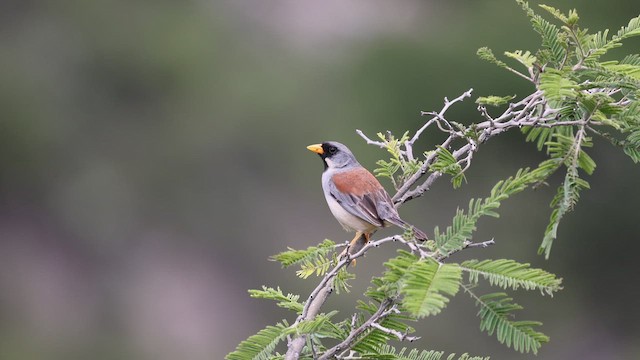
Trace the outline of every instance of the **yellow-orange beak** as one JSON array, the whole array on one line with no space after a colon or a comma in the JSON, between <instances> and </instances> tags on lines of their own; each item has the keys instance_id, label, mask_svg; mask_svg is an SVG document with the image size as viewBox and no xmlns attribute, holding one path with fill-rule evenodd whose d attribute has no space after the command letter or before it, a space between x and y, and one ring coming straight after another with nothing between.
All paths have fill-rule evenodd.
<instances>
[{"instance_id":1,"label":"yellow-orange beak","mask_svg":"<svg viewBox=\"0 0 640 360\"><path fill-rule=\"evenodd\" d=\"M323 154L324 152L324 151L321 144L315 144L307 146L307 149L318 154Z\"/></svg>"}]
</instances>

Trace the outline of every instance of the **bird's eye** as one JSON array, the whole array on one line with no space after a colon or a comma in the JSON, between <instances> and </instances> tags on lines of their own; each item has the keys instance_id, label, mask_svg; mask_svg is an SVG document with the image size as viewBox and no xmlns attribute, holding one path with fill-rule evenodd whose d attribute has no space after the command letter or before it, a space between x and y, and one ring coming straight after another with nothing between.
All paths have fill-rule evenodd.
<instances>
[{"instance_id":1,"label":"bird's eye","mask_svg":"<svg viewBox=\"0 0 640 360\"><path fill-rule=\"evenodd\" d=\"M333 146L330 146L328 150L331 155L335 154L337 152L337 148Z\"/></svg>"}]
</instances>

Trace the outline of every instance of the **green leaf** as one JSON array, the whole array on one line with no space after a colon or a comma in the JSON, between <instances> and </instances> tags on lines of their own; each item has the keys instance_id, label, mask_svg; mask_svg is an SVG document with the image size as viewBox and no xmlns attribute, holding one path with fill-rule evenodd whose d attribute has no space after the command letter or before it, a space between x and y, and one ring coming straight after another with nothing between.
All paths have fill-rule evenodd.
<instances>
[{"instance_id":1,"label":"green leaf","mask_svg":"<svg viewBox=\"0 0 640 360\"><path fill-rule=\"evenodd\" d=\"M546 98L549 100L554 102L553 107L558 107L564 101L575 98L577 96L579 87L577 83L565 76L566 75L559 71L554 69L548 69L540 75L540 80L539 89L543 91Z\"/></svg>"},{"instance_id":2,"label":"green leaf","mask_svg":"<svg viewBox=\"0 0 640 360\"><path fill-rule=\"evenodd\" d=\"M465 178L461 166L451 152L449 152L446 148L439 146L437 150L438 155L435 161L430 167L430 171L437 171L442 173L447 174L452 176L452 181L454 188L458 188L462 183Z\"/></svg>"},{"instance_id":3,"label":"green leaf","mask_svg":"<svg viewBox=\"0 0 640 360\"><path fill-rule=\"evenodd\" d=\"M627 108L621 115L621 119L625 124L629 133L623 143L623 151L636 163L640 162L640 103L635 103L634 106Z\"/></svg>"},{"instance_id":4,"label":"green leaf","mask_svg":"<svg viewBox=\"0 0 640 360\"><path fill-rule=\"evenodd\" d=\"M584 151L580 151L580 152L578 156L578 167L584 170L588 175L592 175L596 167L596 164L594 160Z\"/></svg>"},{"instance_id":5,"label":"green leaf","mask_svg":"<svg viewBox=\"0 0 640 360\"><path fill-rule=\"evenodd\" d=\"M384 177L389 178L396 189L404 183L409 178L419 171L423 163L416 159L407 159L404 155L401 146L409 140L409 133L405 132L399 139L389 132L387 134L377 133L378 136L382 142L385 148L391 155L390 161L379 160L375 163L380 167L374 169L374 174L379 177ZM398 174L399 170L402 173Z\"/></svg>"},{"instance_id":6,"label":"green leaf","mask_svg":"<svg viewBox=\"0 0 640 360\"><path fill-rule=\"evenodd\" d=\"M471 239L473 233L476 229L476 224L480 217L487 216L498 217L498 213L495 211L500 205L502 201L513 195L526 189L529 185L541 182L558 168L549 163L543 161L538 168L532 171L528 169L522 169L517 172L515 176L499 182L493 188L490 196L484 199L474 199L470 200L467 212L458 209L453 219L452 225L446 228L442 233L437 226L434 230L434 238L438 251L443 255L459 250L465 245L465 242Z\"/></svg>"},{"instance_id":7,"label":"green leaf","mask_svg":"<svg viewBox=\"0 0 640 360\"><path fill-rule=\"evenodd\" d=\"M333 286L335 290L338 294L342 292L349 292L350 284L349 286L348 281L355 278L355 274L350 272L345 268L341 268L333 279Z\"/></svg>"},{"instance_id":8,"label":"green leaf","mask_svg":"<svg viewBox=\"0 0 640 360\"><path fill-rule=\"evenodd\" d=\"M577 11L574 9L569 11L568 15L564 15L561 11L553 7L539 3L539 7L547 11L557 19L559 20L564 24L568 26L573 26L578 22L579 18Z\"/></svg>"},{"instance_id":9,"label":"green leaf","mask_svg":"<svg viewBox=\"0 0 640 360\"><path fill-rule=\"evenodd\" d=\"M371 352L366 352L362 354L361 359L366 360L443 360L444 351L424 350L421 351L416 349L409 350L405 347L398 351L394 347L387 345L383 345ZM465 353L456 358L454 353L446 357L447 360L489 360L491 357L471 356Z\"/></svg>"},{"instance_id":10,"label":"green leaf","mask_svg":"<svg viewBox=\"0 0 640 360\"><path fill-rule=\"evenodd\" d=\"M581 190L589 188L589 183L579 177L578 169L583 168L587 173L591 173L595 168L595 163L581 148L588 147L592 145L590 140L585 134L584 128L579 128L577 136L573 134L573 128L567 128L562 133L558 132L554 134L554 141L549 141L548 146L549 152L556 161L563 161L567 167L567 171L562 185L558 188L557 192L552 201L550 206L554 208L551 214L550 221L545 231L543 240L538 250L538 254L545 254L545 258L549 257L553 242L557 237L557 230L560 222L564 215L571 211L579 199Z\"/></svg>"},{"instance_id":11,"label":"green leaf","mask_svg":"<svg viewBox=\"0 0 640 360\"><path fill-rule=\"evenodd\" d=\"M550 221L547 227L541 244L538 250L538 254L544 254L548 260L553 242L557 237L557 232L560 221L566 214L572 210L574 205L578 200L581 189L589 189L589 184L585 181L577 177L577 169L573 168L569 168L565 177L563 184L559 187L556 195L551 202L551 206L555 207L550 217Z\"/></svg>"},{"instance_id":12,"label":"green leaf","mask_svg":"<svg viewBox=\"0 0 640 360\"><path fill-rule=\"evenodd\" d=\"M596 61L610 50L622 46L621 42L625 39L640 35L640 15L630 20L629 24L625 27L622 27L609 41L607 38L608 34L608 30L602 31L595 34L591 37L589 42L587 45L590 52L589 56L585 58L585 62L592 63Z\"/></svg>"},{"instance_id":13,"label":"green leaf","mask_svg":"<svg viewBox=\"0 0 640 360\"><path fill-rule=\"evenodd\" d=\"M552 296L554 292L562 289L561 284L563 279L555 277L555 275L541 269L531 268L528 263L523 264L507 259L501 259L497 260L470 260L463 262L460 266L463 270L469 273L469 283L477 284L480 276L489 281L490 284L504 288L510 288L516 290L521 287L527 290L532 290L537 289Z\"/></svg>"},{"instance_id":14,"label":"green leaf","mask_svg":"<svg viewBox=\"0 0 640 360\"><path fill-rule=\"evenodd\" d=\"M298 302L300 296L291 294L284 295L280 288L274 289L266 286L262 286L262 290L249 290L250 296L253 298L260 298L274 300L278 302L277 306L294 311L299 314L301 314L303 309L303 305Z\"/></svg>"},{"instance_id":15,"label":"green leaf","mask_svg":"<svg viewBox=\"0 0 640 360\"><path fill-rule=\"evenodd\" d=\"M530 19L533 29L541 35L543 51L538 52L538 58L541 63L550 63L550 65L559 67L566 55L566 50L560 36L560 32L557 26L550 23L537 14L531 9L526 1L522 0L515 0L522 8Z\"/></svg>"},{"instance_id":16,"label":"green leaf","mask_svg":"<svg viewBox=\"0 0 640 360\"><path fill-rule=\"evenodd\" d=\"M614 61L612 62L602 63L603 67L608 70L612 72L616 73L622 76L629 76L640 80L640 66L636 65L619 63Z\"/></svg>"},{"instance_id":17,"label":"green leaf","mask_svg":"<svg viewBox=\"0 0 640 360\"><path fill-rule=\"evenodd\" d=\"M433 260L418 260L405 275L401 292L404 296L402 304L411 315L419 318L437 314L447 305L449 300L445 295L454 296L457 292L459 288L461 277L461 268L456 264L440 264Z\"/></svg>"},{"instance_id":18,"label":"green leaf","mask_svg":"<svg viewBox=\"0 0 640 360\"><path fill-rule=\"evenodd\" d=\"M312 246L305 250L296 250L291 248L287 251L278 254L271 257L270 260L280 262L284 268L294 265L302 263L306 261L311 261L321 259L331 252L335 250L335 244L332 240L325 239L322 243L317 246Z\"/></svg>"},{"instance_id":19,"label":"green leaf","mask_svg":"<svg viewBox=\"0 0 640 360\"><path fill-rule=\"evenodd\" d=\"M626 27L622 27L614 37L615 40L623 40L630 37L636 36L640 36L640 15L631 19Z\"/></svg>"},{"instance_id":20,"label":"green leaf","mask_svg":"<svg viewBox=\"0 0 640 360\"><path fill-rule=\"evenodd\" d=\"M505 52L505 55L516 60L522 64L529 69L533 67L534 63L538 62L537 61L537 58L532 54L528 51L524 52L520 50L517 50L513 52Z\"/></svg>"},{"instance_id":21,"label":"green leaf","mask_svg":"<svg viewBox=\"0 0 640 360\"><path fill-rule=\"evenodd\" d=\"M628 146L623 148L624 153L630 157L635 164L640 163L640 148L636 147L628 147Z\"/></svg>"},{"instance_id":22,"label":"green leaf","mask_svg":"<svg viewBox=\"0 0 640 360\"><path fill-rule=\"evenodd\" d=\"M545 145L550 138L554 131L554 128L550 128L534 127L529 126L523 128L522 132L527 135L525 141L530 142L536 142L536 146L539 151L542 150Z\"/></svg>"},{"instance_id":23,"label":"green leaf","mask_svg":"<svg viewBox=\"0 0 640 360\"><path fill-rule=\"evenodd\" d=\"M506 293L493 293L478 297L466 287L464 287L465 291L476 300L476 305L480 307L478 314L481 320L480 327L481 331L485 331L490 335L496 334L498 341L508 347L513 347L514 350L524 353L533 352L535 355L543 343L547 343L550 339L541 332L534 331L534 327L542 324L540 322L530 321L515 321L511 319L513 311L523 309L520 305L511 302L512 298L507 297Z\"/></svg>"},{"instance_id":24,"label":"green leaf","mask_svg":"<svg viewBox=\"0 0 640 360\"><path fill-rule=\"evenodd\" d=\"M512 100L517 96L513 95L509 95L507 96L495 96L479 97L475 100L477 104L493 106L500 106L506 104Z\"/></svg>"},{"instance_id":25,"label":"green leaf","mask_svg":"<svg viewBox=\"0 0 640 360\"><path fill-rule=\"evenodd\" d=\"M274 326L268 326L264 329L261 330L256 334L243 341L237 346L236 350L228 354L225 358L227 360L269 360L278 343L284 339L289 333L289 328L281 323L279 323Z\"/></svg>"},{"instance_id":26,"label":"green leaf","mask_svg":"<svg viewBox=\"0 0 640 360\"><path fill-rule=\"evenodd\" d=\"M382 280L384 284L395 284L399 283L401 279L405 276L405 274L419 259L417 256L407 251L399 249L398 256L391 259L384 263L384 265L387 269L382 276Z\"/></svg>"},{"instance_id":27,"label":"green leaf","mask_svg":"<svg viewBox=\"0 0 640 360\"><path fill-rule=\"evenodd\" d=\"M492 50L487 47L481 47L481 48L477 50L477 56L481 59L487 61L496 65L502 68L508 69L509 67L507 64L497 59L493 53Z\"/></svg>"},{"instance_id":28,"label":"green leaf","mask_svg":"<svg viewBox=\"0 0 640 360\"><path fill-rule=\"evenodd\" d=\"M379 286L375 293L371 288L366 293L378 295L377 291L382 291L386 297L402 296L401 305L414 317L423 317L439 313L448 304L448 299L445 295L453 296L457 292L461 278L461 270L457 264L441 264L431 259L421 259L409 252L402 250L398 250L398 256L389 260L384 264L387 269L383 275L382 281L375 279L374 284Z\"/></svg>"},{"instance_id":29,"label":"green leaf","mask_svg":"<svg viewBox=\"0 0 640 360\"><path fill-rule=\"evenodd\" d=\"M324 337L328 337L335 338L341 336L341 331L331 322L331 318L337 314L337 311L333 311L327 314L319 314L311 319L302 321L295 325L291 330L297 335L318 334Z\"/></svg>"},{"instance_id":30,"label":"green leaf","mask_svg":"<svg viewBox=\"0 0 640 360\"><path fill-rule=\"evenodd\" d=\"M307 278L315 273L317 277L318 276L323 276L328 271L332 264L332 259L325 257L319 257L312 260L310 259L304 260L300 266L300 270L296 271L296 275L303 279Z\"/></svg>"},{"instance_id":31,"label":"green leaf","mask_svg":"<svg viewBox=\"0 0 640 360\"><path fill-rule=\"evenodd\" d=\"M626 56L618 63L622 64L626 64L640 66L640 54L631 54Z\"/></svg>"}]
</instances>

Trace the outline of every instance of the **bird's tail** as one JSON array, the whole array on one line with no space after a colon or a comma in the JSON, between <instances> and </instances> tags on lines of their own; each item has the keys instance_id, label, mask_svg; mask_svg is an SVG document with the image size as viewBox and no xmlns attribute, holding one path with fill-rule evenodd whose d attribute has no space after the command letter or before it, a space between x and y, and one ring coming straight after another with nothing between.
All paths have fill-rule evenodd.
<instances>
[{"instance_id":1,"label":"bird's tail","mask_svg":"<svg viewBox=\"0 0 640 360\"><path fill-rule=\"evenodd\" d=\"M410 225L410 227L414 235L417 240L424 241L428 240L428 238L426 234L422 231L416 227L412 225Z\"/></svg>"},{"instance_id":2,"label":"bird's tail","mask_svg":"<svg viewBox=\"0 0 640 360\"><path fill-rule=\"evenodd\" d=\"M413 232L414 236L417 240L424 241L428 240L428 236L422 231L416 227L410 224L399 218L395 218L391 219L387 219L388 222L395 225L406 229L410 229Z\"/></svg>"}]
</instances>

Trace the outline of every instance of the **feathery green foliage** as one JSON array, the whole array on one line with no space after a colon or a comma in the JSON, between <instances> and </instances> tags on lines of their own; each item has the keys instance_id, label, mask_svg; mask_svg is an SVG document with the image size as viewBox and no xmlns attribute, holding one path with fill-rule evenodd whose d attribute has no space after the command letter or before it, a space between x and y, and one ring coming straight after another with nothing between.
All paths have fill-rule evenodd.
<instances>
[{"instance_id":1,"label":"feathery green foliage","mask_svg":"<svg viewBox=\"0 0 640 360\"><path fill-rule=\"evenodd\" d=\"M484 60L494 64L505 69L508 68L507 64L497 59L493 52L490 48L486 47L482 47L477 50L477 53L478 57Z\"/></svg>"},{"instance_id":2,"label":"feathery green foliage","mask_svg":"<svg viewBox=\"0 0 640 360\"><path fill-rule=\"evenodd\" d=\"M280 262L284 268L309 261L312 261L320 259L324 259L327 254L335 250L335 244L332 240L325 239L322 243L317 246L312 246L304 250L297 250L290 248L286 251L273 256L269 259Z\"/></svg>"},{"instance_id":3,"label":"feathery green foliage","mask_svg":"<svg viewBox=\"0 0 640 360\"><path fill-rule=\"evenodd\" d=\"M338 338L343 334L338 327L331 322L331 318L337 314L337 311L333 311L326 314L320 314L310 320L303 321L292 327L292 332L298 335L305 334L315 334L323 337Z\"/></svg>"},{"instance_id":4,"label":"feathery green foliage","mask_svg":"<svg viewBox=\"0 0 640 360\"><path fill-rule=\"evenodd\" d=\"M380 299L382 294L390 298L400 297L400 304L412 318L420 318L431 315L436 315L447 305L449 300L446 296L453 296L457 293L461 278L461 270L457 264L441 264L432 259L421 259L412 253L402 250L398 250L398 255L385 263L386 270L381 279L374 279L374 285L385 284L377 287L377 293L370 290L366 293Z\"/></svg>"},{"instance_id":5,"label":"feathery green foliage","mask_svg":"<svg viewBox=\"0 0 640 360\"><path fill-rule=\"evenodd\" d=\"M430 171L437 171L446 174L453 176L451 180L454 188L459 188L465 178L463 170L460 164L450 151L443 147L439 146L437 150L437 157L430 167ZM426 152L424 157L428 157L429 153L430 152Z\"/></svg>"},{"instance_id":6,"label":"feathery green foliage","mask_svg":"<svg viewBox=\"0 0 640 360\"><path fill-rule=\"evenodd\" d=\"M640 162L640 102L636 102L619 113L617 116L621 129L622 133L626 134L626 138L621 141L614 139L610 139L617 145L621 146L626 154L636 163ZM640 55L630 60L631 61L637 61L640 65Z\"/></svg>"},{"instance_id":7,"label":"feathery green foliage","mask_svg":"<svg viewBox=\"0 0 640 360\"><path fill-rule=\"evenodd\" d=\"M537 58L528 51L525 51L517 50L513 52L505 52L505 56L509 57L516 60L526 67L527 68L532 68L535 63L537 62Z\"/></svg>"},{"instance_id":8,"label":"feathery green foliage","mask_svg":"<svg viewBox=\"0 0 640 360\"><path fill-rule=\"evenodd\" d=\"M536 13L528 6L528 3L522 0L515 1L520 5L529 17L534 30L540 34L542 39L541 50L538 52L537 57L541 63L561 64L567 56L567 52L564 44L566 43L566 37L560 35L560 31L557 26L552 24Z\"/></svg>"},{"instance_id":9,"label":"feathery green foliage","mask_svg":"<svg viewBox=\"0 0 640 360\"><path fill-rule=\"evenodd\" d=\"M481 105L498 106L500 106L506 104L517 96L513 95L509 95L507 96L496 96L478 97L475 102Z\"/></svg>"},{"instance_id":10,"label":"feathery green foliage","mask_svg":"<svg viewBox=\"0 0 640 360\"><path fill-rule=\"evenodd\" d=\"M398 189L406 180L420 169L422 162L416 159L407 159L403 154L400 146L410 138L407 131L399 139L389 133L386 135L379 133L377 135L384 145L385 149L392 155L389 161L379 160L376 163L379 167L373 170L376 176L389 178L396 189Z\"/></svg>"},{"instance_id":11,"label":"feathery green foliage","mask_svg":"<svg viewBox=\"0 0 640 360\"><path fill-rule=\"evenodd\" d=\"M405 274L400 292L404 296L402 300L402 304L407 311L413 316L420 318L431 315L437 315L448 304L449 300L445 295L454 296L458 291L461 278L461 272L460 267L456 264L440 264L435 261L430 259L419 260L412 265L411 269L412 271Z\"/></svg>"},{"instance_id":12,"label":"feathery green foliage","mask_svg":"<svg viewBox=\"0 0 640 360\"><path fill-rule=\"evenodd\" d=\"M299 277L305 279L314 274L314 273L318 276L323 276L329 269L332 264L332 259L325 257L318 257L312 260L311 259L302 261L300 268L296 273Z\"/></svg>"},{"instance_id":13,"label":"feathery green foliage","mask_svg":"<svg viewBox=\"0 0 640 360\"><path fill-rule=\"evenodd\" d=\"M395 257L389 260L384 264L387 269L383 274L382 279L385 285L392 291L385 294L389 297L397 296L400 290L401 281L404 277L406 273L411 271L411 267L418 262L419 258L418 256L410 252L403 250L398 250L398 256Z\"/></svg>"},{"instance_id":14,"label":"feathery green foliage","mask_svg":"<svg viewBox=\"0 0 640 360\"><path fill-rule=\"evenodd\" d=\"M561 71L550 68L540 75L540 83L539 88L543 91L546 98L552 105L554 108L562 106L563 102L574 100L578 95L578 91L579 87L576 81L566 77Z\"/></svg>"},{"instance_id":15,"label":"feathery green foliage","mask_svg":"<svg viewBox=\"0 0 640 360\"><path fill-rule=\"evenodd\" d=\"M277 344L285 338L289 333L289 327L282 323L279 323L274 326L268 326L264 329L260 330L257 334L253 335L239 344L234 352L229 353L225 358L227 360L268 360L272 359L272 354Z\"/></svg>"},{"instance_id":16,"label":"feathery green foliage","mask_svg":"<svg viewBox=\"0 0 640 360\"><path fill-rule=\"evenodd\" d=\"M349 272L345 267L338 272L333 280L333 287L338 294L342 292L349 292L350 285L348 284L348 280L355 278L354 274Z\"/></svg>"},{"instance_id":17,"label":"feathery green foliage","mask_svg":"<svg viewBox=\"0 0 640 360\"><path fill-rule=\"evenodd\" d=\"M536 355L539 348L545 343L549 341L548 337L542 333L535 331L533 327L541 325L541 322L531 321L515 321L511 319L513 311L523 309L520 305L511 302L512 298L507 297L506 293L494 293L485 295L478 297L468 287L463 287L467 293L471 295L476 301L476 305L480 307L478 314L481 320L480 327L482 331L486 331L490 335L496 334L498 341L509 347L513 346L514 350L522 352L532 352Z\"/></svg>"},{"instance_id":18,"label":"feathery green foliage","mask_svg":"<svg viewBox=\"0 0 640 360\"><path fill-rule=\"evenodd\" d=\"M497 260L470 260L463 262L460 266L462 270L469 273L469 283L477 284L480 276L489 281L490 284L504 288L510 288L514 290L521 288L528 290L532 290L537 289L544 293L551 295L555 292L561 289L562 279L556 277L555 275L541 269L531 268L528 263L523 264L507 259L501 259Z\"/></svg>"},{"instance_id":19,"label":"feathery green foliage","mask_svg":"<svg viewBox=\"0 0 640 360\"><path fill-rule=\"evenodd\" d=\"M388 345L386 345L379 348L374 352L362 354L362 359L373 360L451 360L489 360L491 357L471 356L466 353L462 354L457 358L455 353L449 355L445 358L442 357L446 354L442 351L426 350L421 351L416 349L407 350L407 348L403 348L399 351L393 347Z\"/></svg>"},{"instance_id":20,"label":"feathery green foliage","mask_svg":"<svg viewBox=\"0 0 640 360\"><path fill-rule=\"evenodd\" d=\"M300 296L291 294L284 295L280 288L274 289L266 286L262 286L262 290L249 290L250 296L254 298L270 299L278 302L277 306L287 309L291 310L297 313L301 313L303 309L303 305L298 301Z\"/></svg>"},{"instance_id":21,"label":"feathery green foliage","mask_svg":"<svg viewBox=\"0 0 640 360\"><path fill-rule=\"evenodd\" d=\"M640 131L635 131L629 135L626 140L626 143L624 148L624 152L636 163L640 163Z\"/></svg>"},{"instance_id":22,"label":"feathery green foliage","mask_svg":"<svg viewBox=\"0 0 640 360\"><path fill-rule=\"evenodd\" d=\"M587 174L591 174L595 169L595 162L584 152L584 148L592 146L591 139L585 135L584 128L579 129L575 136L572 128L565 127L559 129L550 135L551 140L547 141L547 152L552 156L552 160L562 161L566 167L567 171L562 185L558 187L558 191L551 203L553 210L550 218L550 222L545 231L543 241L538 252L548 258L550 253L551 247L557 236L557 230L560 222L564 215L573 209L579 199L580 191L589 188L589 183L579 177L578 169L584 170Z\"/></svg>"},{"instance_id":23,"label":"feathery green foliage","mask_svg":"<svg viewBox=\"0 0 640 360\"><path fill-rule=\"evenodd\" d=\"M476 228L476 224L480 217L485 216L499 217L499 214L495 211L500 205L502 201L515 194L522 191L531 185L542 181L548 177L555 169L550 163L542 163L539 167L532 171L528 169L522 169L517 172L515 176L499 182L494 187L491 192L490 196L484 199L474 199L470 200L467 212L458 209L453 219L453 224L446 228L445 232L440 232L438 226L434 230L434 236L437 248L440 253L445 255L451 252L456 251L464 247L466 241L470 240Z\"/></svg>"},{"instance_id":24,"label":"feathery green foliage","mask_svg":"<svg viewBox=\"0 0 640 360\"><path fill-rule=\"evenodd\" d=\"M585 135L587 129L608 139L614 144L621 146L626 154L636 163L640 161L640 109L638 102L640 91L640 54L631 54L619 61L614 60L604 61L599 60L612 49L620 47L624 40L640 35L640 16L633 18L614 35L610 36L608 29L591 34L578 26L579 17L576 10L571 10L566 15L557 9L546 5L539 6L553 16L561 25L556 26L534 12L526 1L517 0L529 17L534 29L542 37L542 48L535 54L518 51L505 55L519 61L528 71L531 80L542 93L550 109L556 110L556 121L581 120L585 124L579 127L562 126L547 128L523 127L527 141L535 141L539 150L546 146L551 160L566 167L566 176L552 202L553 211L538 252L548 258L561 220L572 209L579 198L580 191L589 187L587 182L580 178L578 168L591 175L595 168L595 162L584 152L584 148L591 146L591 139ZM481 58L504 68L504 63L494 57L490 50L483 48L478 53ZM593 128L597 126L607 126L625 138L621 140L618 136Z\"/></svg>"},{"instance_id":25,"label":"feathery green foliage","mask_svg":"<svg viewBox=\"0 0 640 360\"><path fill-rule=\"evenodd\" d=\"M591 64L599 59L603 55L607 53L608 51L621 46L621 42L626 39L635 36L640 36L640 15L630 20L627 26L623 26L616 35L613 35L611 39L607 40L608 34L608 30L603 31L595 34L586 39L587 47L587 55L584 60L587 63Z\"/></svg>"}]
</instances>

